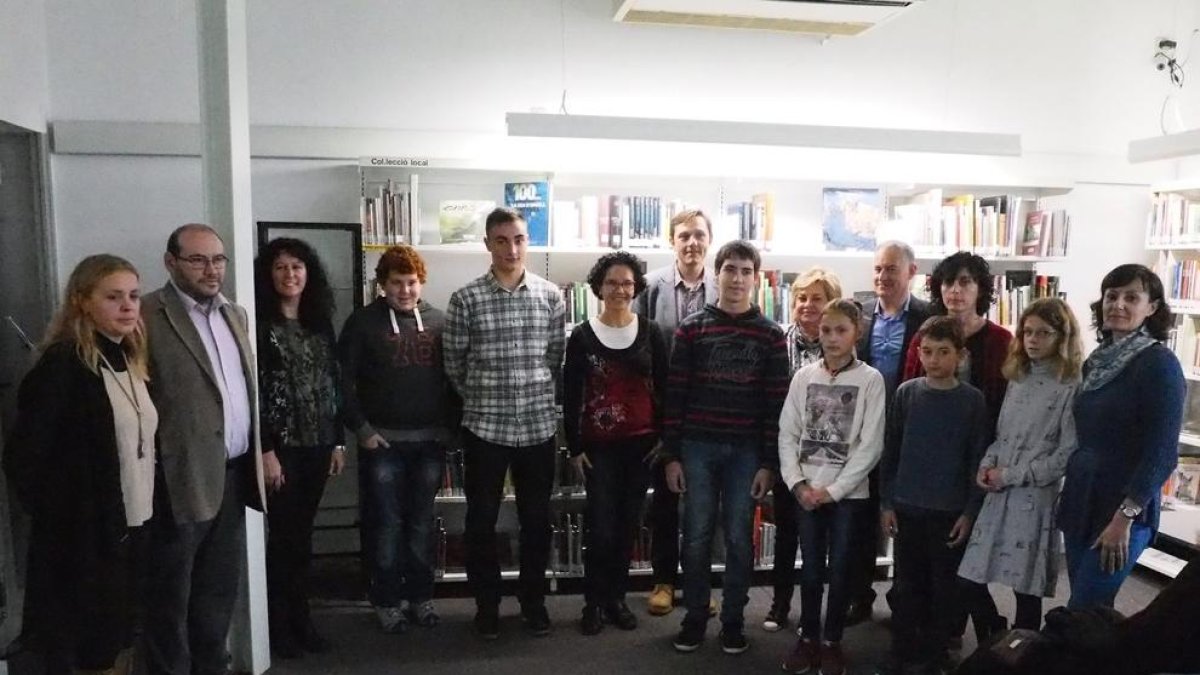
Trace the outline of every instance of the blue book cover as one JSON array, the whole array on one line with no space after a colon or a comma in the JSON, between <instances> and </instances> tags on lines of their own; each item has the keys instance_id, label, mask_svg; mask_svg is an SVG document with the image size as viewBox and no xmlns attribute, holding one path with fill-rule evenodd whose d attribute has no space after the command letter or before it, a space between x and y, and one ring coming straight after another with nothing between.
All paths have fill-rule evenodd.
<instances>
[{"instance_id":1,"label":"blue book cover","mask_svg":"<svg viewBox=\"0 0 1200 675\"><path fill-rule=\"evenodd\" d=\"M528 226L529 246L549 246L551 194L551 184L547 181L536 181L534 182L505 183L505 205L517 209L524 217Z\"/></svg>"}]
</instances>

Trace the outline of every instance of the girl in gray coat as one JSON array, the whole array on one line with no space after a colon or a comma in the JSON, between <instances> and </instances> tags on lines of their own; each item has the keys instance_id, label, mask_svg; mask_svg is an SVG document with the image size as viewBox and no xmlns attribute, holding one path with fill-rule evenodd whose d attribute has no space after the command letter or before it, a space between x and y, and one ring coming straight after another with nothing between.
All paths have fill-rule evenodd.
<instances>
[{"instance_id":1,"label":"girl in gray coat","mask_svg":"<svg viewBox=\"0 0 1200 675\"><path fill-rule=\"evenodd\" d=\"M1064 302L1054 297L1034 301L1022 314L1002 372L1010 382L999 416L996 438L981 461L976 481L987 493L959 569L962 579L979 584L1000 583L1013 588L1016 598L1015 628L1040 629L1043 597L1053 597L1058 573L1056 557L1059 536L1053 518L1054 506L1068 459L1077 445L1072 405L1081 370L1082 352L1077 321Z\"/></svg>"}]
</instances>

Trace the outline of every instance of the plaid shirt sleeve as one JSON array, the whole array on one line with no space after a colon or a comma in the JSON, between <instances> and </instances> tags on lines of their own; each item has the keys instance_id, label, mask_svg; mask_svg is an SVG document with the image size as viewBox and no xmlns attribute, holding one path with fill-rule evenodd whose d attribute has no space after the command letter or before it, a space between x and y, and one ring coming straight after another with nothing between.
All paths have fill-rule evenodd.
<instances>
[{"instance_id":1,"label":"plaid shirt sleeve","mask_svg":"<svg viewBox=\"0 0 1200 675\"><path fill-rule=\"evenodd\" d=\"M469 333L469 315L460 291L455 291L451 296L446 314L446 319L442 337L443 343L443 356L445 373L458 393L465 398L467 352L470 344Z\"/></svg>"}]
</instances>

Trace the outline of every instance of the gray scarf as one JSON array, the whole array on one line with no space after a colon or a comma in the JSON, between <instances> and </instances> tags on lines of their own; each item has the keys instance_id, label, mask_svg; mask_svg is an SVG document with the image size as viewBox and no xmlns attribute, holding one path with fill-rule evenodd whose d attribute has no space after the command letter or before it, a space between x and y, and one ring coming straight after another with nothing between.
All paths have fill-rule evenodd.
<instances>
[{"instance_id":1,"label":"gray scarf","mask_svg":"<svg viewBox=\"0 0 1200 675\"><path fill-rule=\"evenodd\" d=\"M1144 350L1159 342L1148 334L1143 326L1122 339L1114 341L1110 338L1106 339L1088 358L1084 365L1084 379L1082 385L1082 391L1092 391L1104 386L1122 372L1127 365Z\"/></svg>"}]
</instances>

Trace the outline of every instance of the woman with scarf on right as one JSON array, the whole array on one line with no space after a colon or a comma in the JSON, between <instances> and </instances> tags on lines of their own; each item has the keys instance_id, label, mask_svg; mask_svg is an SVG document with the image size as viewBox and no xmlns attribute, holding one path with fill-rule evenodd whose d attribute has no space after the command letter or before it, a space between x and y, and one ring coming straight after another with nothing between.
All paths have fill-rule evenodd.
<instances>
[{"instance_id":1,"label":"woman with scarf on right","mask_svg":"<svg viewBox=\"0 0 1200 675\"><path fill-rule=\"evenodd\" d=\"M1186 386L1178 359L1161 341L1166 340L1172 319L1160 278L1144 265L1128 264L1115 267L1101 282L1101 298L1091 305L1100 344L1083 365L1083 380L1074 402L1079 447L1069 460L1057 518L1064 535L1071 594L1069 608L1112 607L1117 592L1158 529L1161 487L1177 463L1178 445Z\"/></svg>"}]
</instances>

